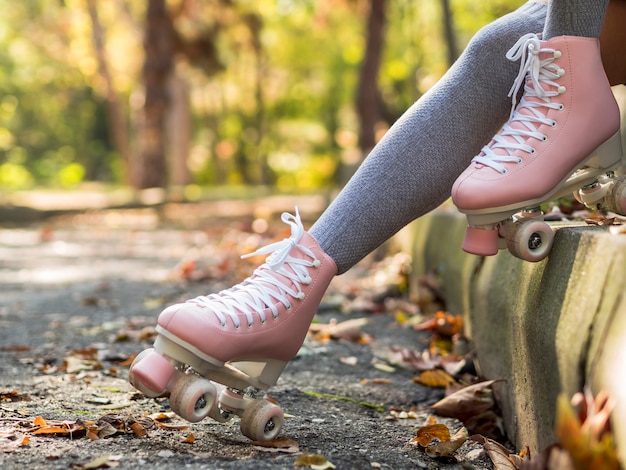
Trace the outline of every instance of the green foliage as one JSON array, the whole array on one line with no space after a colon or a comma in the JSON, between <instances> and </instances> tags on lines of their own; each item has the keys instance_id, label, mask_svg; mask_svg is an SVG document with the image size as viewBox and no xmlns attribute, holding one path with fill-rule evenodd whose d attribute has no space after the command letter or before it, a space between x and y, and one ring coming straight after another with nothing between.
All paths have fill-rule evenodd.
<instances>
[{"instance_id":1,"label":"green foliage","mask_svg":"<svg viewBox=\"0 0 626 470\"><path fill-rule=\"evenodd\" d=\"M218 57L194 62L179 57L176 73L188 86L192 114L191 144L188 164L196 184L205 184L270 183L286 190L309 189L331 184L340 160L358 158L356 136L358 132L353 100L364 53L367 4L366 0L239 0L228 3L215 0L169 1L177 31L184 39L203 38L213 43ZM83 0L0 0L0 117L0 191L43 185L69 188L88 180L122 183L126 169L112 142L107 112L107 96L94 50L90 18ZM389 0L384 55L378 82L391 117L397 117L444 73L447 67L439 0ZM141 82L143 17L146 0L96 2L106 38L106 53L114 90L120 101L131 140L130 147L136 149L143 86ZM461 47L478 28L522 3L518 0L452 0L455 26Z\"/></svg>"}]
</instances>

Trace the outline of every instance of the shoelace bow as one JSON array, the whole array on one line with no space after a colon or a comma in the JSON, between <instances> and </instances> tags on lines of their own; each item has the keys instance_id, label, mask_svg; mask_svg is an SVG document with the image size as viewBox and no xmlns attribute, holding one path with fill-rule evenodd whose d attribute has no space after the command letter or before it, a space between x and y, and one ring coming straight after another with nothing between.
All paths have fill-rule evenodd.
<instances>
[{"instance_id":1,"label":"shoelace bow","mask_svg":"<svg viewBox=\"0 0 626 470\"><path fill-rule=\"evenodd\" d=\"M227 317L231 319L236 328L240 327L239 314L245 314L248 327L252 326L254 319L253 312L257 314L262 324L266 321L265 309L270 308L274 319L278 318L278 311L276 301L283 304L288 310L292 307L289 297L304 300L304 294L301 285L311 284L312 280L308 272L309 267L319 267L321 263L310 249L298 243L304 234L304 230L297 207L295 215L283 213L280 220L291 226L291 236L281 241L270 244L242 257L246 258L259 255L268 255L265 264L256 269L253 275L240 284L216 294L198 297L190 301L209 307L218 318L222 326L226 326ZM293 258L291 254L293 250L299 250L311 259ZM291 281L291 287L274 275L276 274Z\"/></svg>"},{"instance_id":2,"label":"shoelace bow","mask_svg":"<svg viewBox=\"0 0 626 470\"><path fill-rule=\"evenodd\" d=\"M508 170L502 163L521 163L522 159L512 153L518 150L534 155L535 149L526 142L529 137L543 141L548 137L538 131L537 125L546 124L554 127L557 123L553 119L548 119L542 109L562 109L562 104L551 102L550 98L565 93L565 88L554 81L564 75L565 71L553 62L561 56L561 52L550 48L541 48L541 44L537 35L531 33L520 38L517 42L507 53L506 57L510 60L515 61L520 60L520 69L508 96L512 97L512 107L509 121L495 137L490 144L482 148L482 154L475 157L471 160L489 167L503 174ZM518 105L517 96L523 83L524 93ZM493 151L497 148L505 151L504 156ZM523 128L511 126L516 122L522 124ZM545 54L542 59L540 53Z\"/></svg>"}]
</instances>

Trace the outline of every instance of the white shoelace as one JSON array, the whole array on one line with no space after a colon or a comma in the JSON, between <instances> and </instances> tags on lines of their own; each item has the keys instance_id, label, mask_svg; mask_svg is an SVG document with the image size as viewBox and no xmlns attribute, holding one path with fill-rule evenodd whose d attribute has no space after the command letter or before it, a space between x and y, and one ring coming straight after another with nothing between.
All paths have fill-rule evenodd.
<instances>
[{"instance_id":1,"label":"white shoelace","mask_svg":"<svg viewBox=\"0 0 626 470\"><path fill-rule=\"evenodd\" d=\"M521 60L519 72L509 93L512 98L512 108L509 120L503 127L490 144L482 148L482 155L475 156L472 161L490 167L503 174L508 171L502 163L521 163L522 159L512 153L517 150L531 154L535 154L535 149L528 143L529 137L543 141L548 137L541 133L536 126L546 124L553 127L557 125L556 121L547 118L542 109L562 109L562 105L558 103L552 103L550 98L566 92L565 88L554 81L564 75L565 71L553 62L561 56L561 52L550 48L541 48L541 44L537 35L531 33L521 37L507 53L506 57L513 61ZM517 105L517 95L523 83L524 91L521 101ZM521 123L525 129L515 128L510 125L515 122ZM504 156L493 151L497 149L504 149ZM540 60L539 53L544 53L544 58ZM541 98L532 100L526 99L532 97ZM520 113L524 108L528 113Z\"/></svg>"},{"instance_id":2,"label":"white shoelace","mask_svg":"<svg viewBox=\"0 0 626 470\"><path fill-rule=\"evenodd\" d=\"M222 326L226 326L227 317L231 319L236 328L240 327L239 315L245 314L248 327L252 327L254 320L253 312L257 314L262 324L266 321L265 308L271 309L274 320L278 318L278 309L275 302L281 303L288 309L292 308L289 297L301 300L305 299L301 285L309 285L312 281L308 270L312 267L319 267L321 263L310 249L298 243L304 234L304 230L297 207L295 215L283 213L280 220L291 226L291 236L279 242L270 244L242 257L246 258L258 255L269 255L263 265L256 269L253 275L240 284L216 294L198 297L189 301L208 307L218 318ZM294 258L291 254L295 250L299 250L311 259ZM276 277L275 273L291 281L291 285L286 284Z\"/></svg>"}]
</instances>

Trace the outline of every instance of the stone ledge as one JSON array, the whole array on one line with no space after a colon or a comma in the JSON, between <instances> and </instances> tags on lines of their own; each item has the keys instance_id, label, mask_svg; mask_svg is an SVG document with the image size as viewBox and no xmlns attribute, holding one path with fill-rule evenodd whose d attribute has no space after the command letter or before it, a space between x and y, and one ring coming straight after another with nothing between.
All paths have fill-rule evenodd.
<instances>
[{"instance_id":1,"label":"stone ledge","mask_svg":"<svg viewBox=\"0 0 626 470\"><path fill-rule=\"evenodd\" d=\"M557 226L554 245L549 257L538 263L523 262L504 250L494 257L482 258L464 253L460 248L466 225L465 217L454 210L440 209L409 225L399 236L400 243L413 255L414 277L434 272L441 278L450 312L464 314L467 334L472 338L482 375L488 379L505 379L499 389L507 432L517 447L528 445L534 454L554 442L555 398L562 392L570 396L587 385L596 393L603 388L616 402L613 423L622 461L626 463L626 316L626 235L611 235L606 228L585 226Z\"/></svg>"}]
</instances>

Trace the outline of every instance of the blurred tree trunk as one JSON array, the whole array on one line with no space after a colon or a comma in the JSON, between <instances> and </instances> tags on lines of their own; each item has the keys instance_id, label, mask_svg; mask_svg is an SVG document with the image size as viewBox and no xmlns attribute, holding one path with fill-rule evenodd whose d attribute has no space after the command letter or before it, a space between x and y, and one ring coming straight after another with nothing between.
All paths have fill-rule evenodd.
<instances>
[{"instance_id":1,"label":"blurred tree trunk","mask_svg":"<svg viewBox=\"0 0 626 470\"><path fill-rule=\"evenodd\" d=\"M442 17L444 32L444 36L447 47L448 65L451 66L458 57L459 53L453 19L453 15L450 6L450 0L441 0L442 12Z\"/></svg>"},{"instance_id":2,"label":"blurred tree trunk","mask_svg":"<svg viewBox=\"0 0 626 470\"><path fill-rule=\"evenodd\" d=\"M166 6L166 0L148 0L144 37L145 60L143 70L143 75L145 90L145 100L139 138L141 167L138 182L139 189L156 187L165 188L168 181L166 158L165 152L166 146L165 129L166 117L170 108L170 99L168 91L169 80L173 70L175 47L175 35L172 21Z\"/></svg>"},{"instance_id":3,"label":"blurred tree trunk","mask_svg":"<svg viewBox=\"0 0 626 470\"><path fill-rule=\"evenodd\" d=\"M376 125L381 120L382 112L382 99L378 84L378 78L384 41L384 29L386 21L385 14L386 0L370 0L369 13L367 24L367 34L364 58L361 66L360 77L357 93L357 101L356 106L358 114L360 127L359 134L359 148L364 156L376 145Z\"/></svg>"},{"instance_id":4,"label":"blurred tree trunk","mask_svg":"<svg viewBox=\"0 0 626 470\"><path fill-rule=\"evenodd\" d=\"M169 83L169 94L171 103L170 110L166 118L169 164L170 185L181 187L189 184L191 180L190 173L187 163L190 151L191 135L191 114L188 82L176 74L173 74Z\"/></svg>"},{"instance_id":5,"label":"blurred tree trunk","mask_svg":"<svg viewBox=\"0 0 626 470\"><path fill-rule=\"evenodd\" d=\"M256 132L254 143L254 150L259 167L259 182L263 185L269 185L273 183L273 175L268 163L267 155L262 146L265 130L265 106L263 92L263 83L265 75L265 57L261 40L261 35L263 24L261 17L256 15L246 15L245 20L251 35L251 44L254 52L255 64L255 87L256 109L254 119Z\"/></svg>"},{"instance_id":6,"label":"blurred tree trunk","mask_svg":"<svg viewBox=\"0 0 626 470\"><path fill-rule=\"evenodd\" d=\"M92 37L98 65L99 74L104 84L106 94L107 106L107 114L110 137L114 146L121 158L125 167L124 184L134 185L135 181L133 179L134 172L132 166L131 155L127 128L118 95L115 91L109 69L105 46L104 30L99 19L96 0L87 0L87 8L90 16L92 27Z\"/></svg>"}]
</instances>

